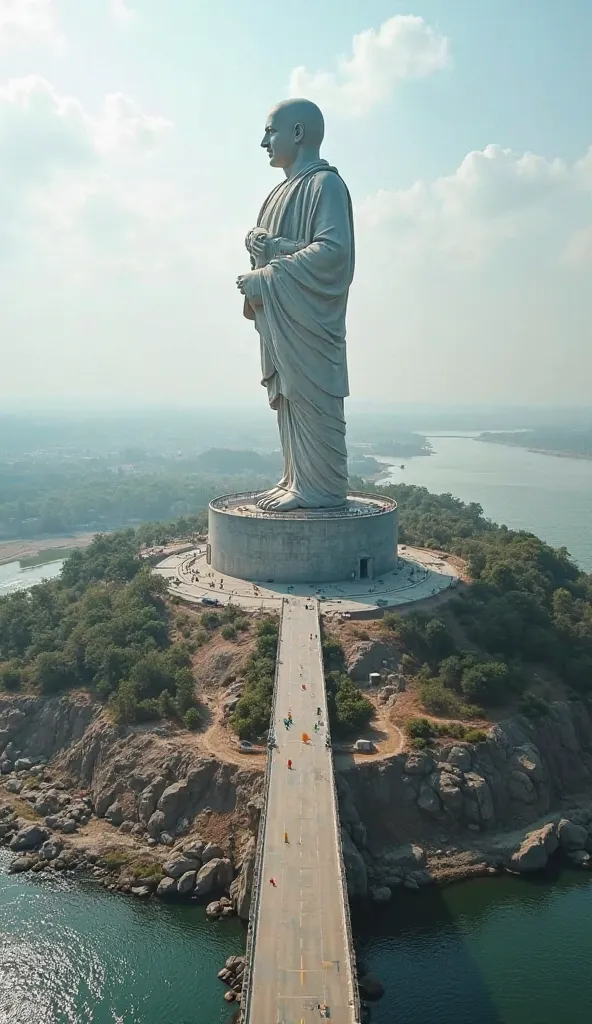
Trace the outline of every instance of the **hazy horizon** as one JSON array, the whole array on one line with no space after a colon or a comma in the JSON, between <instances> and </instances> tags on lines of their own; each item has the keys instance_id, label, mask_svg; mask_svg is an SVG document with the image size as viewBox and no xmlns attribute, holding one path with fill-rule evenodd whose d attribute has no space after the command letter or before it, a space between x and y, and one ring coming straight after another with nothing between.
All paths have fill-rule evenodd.
<instances>
[{"instance_id":1,"label":"hazy horizon","mask_svg":"<svg viewBox=\"0 0 592 1024\"><path fill-rule=\"evenodd\" d=\"M14 0L0 7L0 408L53 406L263 407L258 337L244 317L234 280L249 265L243 242L265 196L281 179L259 146L267 110L286 95L305 95L320 102L328 125L323 155L340 169L351 191L355 209L357 262L347 325L352 401L392 407L410 402L560 407L589 403L592 374L592 131L583 97L592 94L592 6L584 0L566 0L560 19L551 0L488 0L458 7L428 0L409 6L397 0L330 0L293 5L197 5L187 0L168 6L153 0L103 0L84 6L69 0Z\"/></svg>"}]
</instances>

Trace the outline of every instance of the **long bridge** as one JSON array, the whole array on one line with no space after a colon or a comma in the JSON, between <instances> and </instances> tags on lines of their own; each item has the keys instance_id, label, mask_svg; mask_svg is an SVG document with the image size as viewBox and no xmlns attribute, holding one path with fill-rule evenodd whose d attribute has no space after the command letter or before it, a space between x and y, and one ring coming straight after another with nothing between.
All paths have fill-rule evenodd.
<instances>
[{"instance_id":1,"label":"long bridge","mask_svg":"<svg viewBox=\"0 0 592 1024\"><path fill-rule=\"evenodd\" d=\"M242 1011L243 1024L305 1024L328 1018L336 1024L359 1024L360 1013L333 767L328 728L328 719L317 601L290 597L283 601L272 712L272 732L278 745L269 751L253 888ZM291 713L293 724L288 730L283 722Z\"/></svg>"}]
</instances>

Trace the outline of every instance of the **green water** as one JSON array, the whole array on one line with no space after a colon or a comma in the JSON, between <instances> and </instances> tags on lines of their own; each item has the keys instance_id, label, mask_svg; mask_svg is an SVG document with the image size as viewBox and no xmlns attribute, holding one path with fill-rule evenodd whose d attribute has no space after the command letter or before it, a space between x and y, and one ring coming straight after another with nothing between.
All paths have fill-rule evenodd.
<instances>
[{"instance_id":1,"label":"green water","mask_svg":"<svg viewBox=\"0 0 592 1024\"><path fill-rule=\"evenodd\" d=\"M589 961L592 942L592 879L583 872L564 871L554 879L525 880L508 877L482 879L440 889L431 888L417 893L397 891L391 904L381 912L355 919L354 934L367 966L387 986L384 998L373 1006L372 1024L564 1024L589 1024L592 1019L592 968Z\"/></svg>"},{"instance_id":2,"label":"green water","mask_svg":"<svg viewBox=\"0 0 592 1024\"><path fill-rule=\"evenodd\" d=\"M232 1012L223 999L224 987L215 977L228 955L244 953L244 931L238 920L207 922L202 907L168 905L110 894L90 883L81 885L75 878L8 875L4 872L11 857L0 851L0 1021L4 1024L153 1024L227 1024Z\"/></svg>"},{"instance_id":3,"label":"green water","mask_svg":"<svg viewBox=\"0 0 592 1024\"><path fill-rule=\"evenodd\" d=\"M384 998L373 1006L371 1024L588 1024L592 1019L592 970L588 962L592 939L592 878L583 872L564 871L552 879L523 880L507 877L477 880L438 890L434 887L416 893L397 891L388 907L354 915L355 942L367 968L379 976L387 989ZM4 873L9 856L0 851L0 1022L7 1024L226 1024L232 1016L216 974L226 957L244 950L244 930L237 921L206 922L202 908L168 905L105 893L101 888L65 877L11 876Z\"/></svg>"}]
</instances>

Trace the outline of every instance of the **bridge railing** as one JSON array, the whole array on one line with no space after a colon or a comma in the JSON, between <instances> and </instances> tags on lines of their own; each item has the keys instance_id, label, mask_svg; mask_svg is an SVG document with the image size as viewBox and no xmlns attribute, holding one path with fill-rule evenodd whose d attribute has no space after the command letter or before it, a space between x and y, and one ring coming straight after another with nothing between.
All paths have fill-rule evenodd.
<instances>
[{"instance_id":1,"label":"bridge railing","mask_svg":"<svg viewBox=\"0 0 592 1024\"><path fill-rule=\"evenodd\" d=\"M263 797L258 830L256 853L253 874L245 959L245 970L243 978L241 1021L248 1024L252 997L252 984L253 968L259 922L262 865L264 853L270 783L273 761L273 749L268 748L267 755ZM287 598L283 598L281 607L270 719L271 734L275 727L278 680L280 661L283 613Z\"/></svg>"},{"instance_id":2,"label":"bridge railing","mask_svg":"<svg viewBox=\"0 0 592 1024\"><path fill-rule=\"evenodd\" d=\"M361 1021L361 1011L357 975L357 968L349 908L349 898L347 889L346 872L343 854L338 806L338 799L329 722L321 639L321 628L317 603L317 613L319 644L320 670L323 683L324 718L326 725L327 736L331 745L330 761L332 798L332 809L338 857L338 872L341 891L344 916L345 935L350 967L350 976L352 987L351 996L356 1022Z\"/></svg>"}]
</instances>

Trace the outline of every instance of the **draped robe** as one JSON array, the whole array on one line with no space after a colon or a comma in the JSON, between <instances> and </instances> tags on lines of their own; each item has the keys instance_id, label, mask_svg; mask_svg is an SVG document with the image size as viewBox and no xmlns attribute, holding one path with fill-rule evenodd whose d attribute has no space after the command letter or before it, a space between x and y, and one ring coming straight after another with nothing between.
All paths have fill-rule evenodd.
<instances>
[{"instance_id":1,"label":"draped robe","mask_svg":"<svg viewBox=\"0 0 592 1024\"><path fill-rule=\"evenodd\" d=\"M354 240L352 207L348 189L336 170L321 159L275 187L264 203L256 223L276 239L297 243L298 249L290 255L275 255L259 272L263 306L245 304L245 316L253 320L260 336L262 384L266 387L271 408L277 411L280 438L284 459L284 474L279 485L295 496L302 507L332 507L344 504L347 493L347 455L345 439L344 399L349 393L345 338L345 322L348 294L354 271Z\"/></svg>"}]
</instances>

